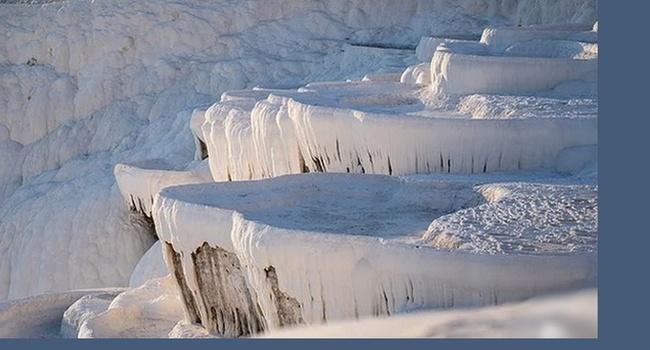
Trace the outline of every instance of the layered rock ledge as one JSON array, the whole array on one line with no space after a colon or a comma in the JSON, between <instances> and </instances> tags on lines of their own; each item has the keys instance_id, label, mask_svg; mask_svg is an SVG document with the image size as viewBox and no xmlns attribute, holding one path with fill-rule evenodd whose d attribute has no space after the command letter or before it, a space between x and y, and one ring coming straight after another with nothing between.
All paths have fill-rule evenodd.
<instances>
[{"instance_id":1,"label":"layered rock ledge","mask_svg":"<svg viewBox=\"0 0 650 350\"><path fill-rule=\"evenodd\" d=\"M408 181L394 177L344 174L302 174L263 180L171 187L162 191L154 203L153 215L158 233L163 241L166 261L182 292L188 321L202 324L212 333L230 336L244 336L275 328L299 324L318 324L335 320L394 314L410 310L498 304L543 294L595 285L596 276L596 233L593 226L584 224L597 209L592 205L577 205L563 211L562 224L565 230L580 229L584 238L576 250L567 249L562 237L535 230L546 217L546 225L556 225L558 217L548 207L557 199L552 195L545 197L544 192L562 193L573 203L593 200L596 194L590 185L554 186L538 192L536 221L522 220L517 216L527 199L483 187L474 187L470 181ZM490 221L490 215L476 216L461 214L471 209L486 213L511 209L512 216L503 218L498 237L481 228ZM455 215L475 220L456 233L446 230L449 245L432 235L438 222L448 228ZM459 243L466 235L478 241L470 249ZM483 240L510 249L480 248ZM506 209L496 208L494 203L501 203ZM519 242L527 249L517 249ZM522 238L519 231L528 232Z\"/></svg>"}]
</instances>

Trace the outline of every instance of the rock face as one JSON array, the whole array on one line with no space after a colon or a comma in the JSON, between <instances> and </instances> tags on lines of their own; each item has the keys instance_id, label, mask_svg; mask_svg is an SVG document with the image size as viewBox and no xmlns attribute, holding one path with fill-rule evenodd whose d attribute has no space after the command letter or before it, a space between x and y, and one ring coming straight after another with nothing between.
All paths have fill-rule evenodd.
<instances>
[{"instance_id":1,"label":"rock face","mask_svg":"<svg viewBox=\"0 0 650 350\"><path fill-rule=\"evenodd\" d=\"M163 254L162 244L160 241L156 241L142 257L134 269L129 280L129 288L135 288L140 286L150 279L163 277L169 274L169 271L164 261Z\"/></svg>"},{"instance_id":2,"label":"rock face","mask_svg":"<svg viewBox=\"0 0 650 350\"><path fill-rule=\"evenodd\" d=\"M80 328L84 325L84 323L106 311L117 295L123 292L122 290L117 292L92 295L86 295L76 301L65 310L61 324L60 332L62 338L78 338Z\"/></svg>"},{"instance_id":3,"label":"rock face","mask_svg":"<svg viewBox=\"0 0 650 350\"><path fill-rule=\"evenodd\" d=\"M463 211L488 205L495 198L487 198L469 182L407 181L382 176L333 174L302 174L263 180L173 187L162 191L155 202L153 214L160 237L167 243L169 268L176 271L177 282L185 297L189 318L197 314L200 323L213 333L231 336L240 336L294 324L316 324L341 319L388 315L419 308L444 308L496 304L550 292L594 285L596 276L595 231L590 231L582 249L566 252L563 240L547 235L540 222L523 221L518 224L526 230L542 227L540 231L529 235L544 242L544 249L486 249L466 253L457 247L431 243L426 227L456 216L464 218ZM490 235L480 230L482 222L462 226L467 235L491 241ZM567 228L581 223L565 219ZM530 214L543 222L544 213Z\"/></svg>"},{"instance_id":4,"label":"rock face","mask_svg":"<svg viewBox=\"0 0 650 350\"><path fill-rule=\"evenodd\" d=\"M595 81L597 77L597 53L592 55L598 35L588 25L557 25L552 26L500 27L489 27L484 30L480 41L454 40L447 40L439 38L430 38L421 42L424 47L422 56L428 57L434 44L438 43L431 56L431 81L434 92L449 94L471 94L478 93L501 94L516 94L537 92L547 90L567 81Z\"/></svg>"},{"instance_id":5,"label":"rock face","mask_svg":"<svg viewBox=\"0 0 650 350\"><path fill-rule=\"evenodd\" d=\"M414 47L422 35L469 32L477 36L486 22L539 23L568 22L592 23L595 18L595 0L583 0L541 5L531 0L513 2L428 0L376 1L337 0L205 1L70 0L66 1L10 1L19 5L0 3L0 300L74 288L126 285L136 263L154 241L148 222L129 214L118 193L133 194L133 203L147 213L154 193L167 183L163 181L154 186L156 171L143 171L151 182L126 182L132 185L125 193L120 174L135 174L134 166L149 170L189 171L194 154L188 125L193 109L207 107L224 91L258 86L295 87L311 81L360 78L369 73L399 73L405 65L415 63ZM232 122L228 131L245 139L247 129ZM158 169L142 164L161 157L169 164ZM232 158L247 149L232 143ZM132 168L117 168L119 188L115 186L115 164L123 164ZM248 170L232 174L233 178L247 178Z\"/></svg>"},{"instance_id":6,"label":"rock face","mask_svg":"<svg viewBox=\"0 0 650 350\"><path fill-rule=\"evenodd\" d=\"M200 315L198 309L198 305L194 295L190 289L187 282L180 254L173 250L173 248L170 243L164 242L163 249L166 263L171 271L172 271L182 299L185 312L185 320L191 323L200 323L201 321Z\"/></svg>"},{"instance_id":7,"label":"rock face","mask_svg":"<svg viewBox=\"0 0 650 350\"><path fill-rule=\"evenodd\" d=\"M454 213L434 221L423 236L423 241L440 248L470 251L481 253L488 251L494 254L546 254L550 252L557 253L594 253L597 247L597 219L598 207L597 186L591 185L500 184L482 185L478 189L487 200L485 204Z\"/></svg>"},{"instance_id":8,"label":"rock face","mask_svg":"<svg viewBox=\"0 0 650 350\"><path fill-rule=\"evenodd\" d=\"M108 305L103 301L109 300L125 290L124 288L107 288L95 290L90 289L47 294L8 301L0 303L0 338L56 338L70 336L76 337L77 321L89 316L95 311ZM65 310L70 310L67 317L63 317ZM101 302L87 303L88 299L96 302L99 298ZM78 308L77 305L85 305L91 307Z\"/></svg>"},{"instance_id":9,"label":"rock face","mask_svg":"<svg viewBox=\"0 0 650 350\"><path fill-rule=\"evenodd\" d=\"M245 274L235 254L218 247L211 247L205 243L192 254L192 264L195 270L196 286L200 298L199 306L202 322L209 331L228 336L239 336L257 333L264 329L260 308L253 300L245 278Z\"/></svg>"},{"instance_id":10,"label":"rock face","mask_svg":"<svg viewBox=\"0 0 650 350\"><path fill-rule=\"evenodd\" d=\"M173 250L171 244L165 242L165 249L170 267L175 273L174 277L181 293L186 312L186 322L202 324L210 333L233 337L245 336L262 332L268 327L260 306L254 298L255 292L250 290L246 279L247 271L243 269L237 255L218 247L212 247L206 242L192 253L192 269L189 275L195 279L195 293L190 289L188 279L184 273L184 268L180 259L180 254ZM267 282L270 287L270 297L275 303L277 322L280 327L300 324L304 323L300 312L301 305L297 300L288 296L279 289L277 275L273 266L264 269Z\"/></svg>"},{"instance_id":11,"label":"rock face","mask_svg":"<svg viewBox=\"0 0 650 350\"><path fill-rule=\"evenodd\" d=\"M262 337L283 338L414 338L422 337L441 338L598 338L598 332L598 297L595 289L556 296L538 298L520 303L466 310L428 311L413 313L386 318L378 318L346 321L317 326L282 329L262 335Z\"/></svg>"},{"instance_id":12,"label":"rock face","mask_svg":"<svg viewBox=\"0 0 650 350\"><path fill-rule=\"evenodd\" d=\"M198 322L214 335L243 336L291 325L327 323L333 320L388 315L421 308L445 308L498 304L547 293L593 286L596 280L597 232L597 188L592 177L569 176L554 180L554 171L580 173L596 164L597 117L589 108L597 108L597 100L575 98L567 90L573 86L577 96L591 96L597 59L597 45L590 26L567 26L486 29L480 41L438 38L422 40L419 55L428 57L432 43L437 43L428 71L425 63L409 67L401 74L368 75L360 81L310 83L299 89L256 89L225 92L217 104L193 111L190 125L196 144L195 159L207 164L215 184L168 187L155 197L151 211L159 237L165 242L166 259L183 297L188 322ZM516 183L519 171L544 170L540 184ZM489 173L510 171L494 183ZM171 180L164 183L172 185L176 174L160 171ZM131 183L152 182L140 174ZM496 62L486 68L480 64L483 59ZM408 176L401 179L373 175Z\"/></svg>"},{"instance_id":13,"label":"rock face","mask_svg":"<svg viewBox=\"0 0 650 350\"><path fill-rule=\"evenodd\" d=\"M271 286L271 297L275 302L275 306L277 310L278 324L280 327L301 325L304 322L301 311L301 304L296 299L289 296L280 290L277 275L274 266L269 266L263 270L266 274L267 281Z\"/></svg>"},{"instance_id":14,"label":"rock face","mask_svg":"<svg viewBox=\"0 0 650 350\"><path fill-rule=\"evenodd\" d=\"M311 84L296 91L279 91L259 90L248 93L238 92L236 100L232 95L224 95L222 101L205 110L205 123L193 132L207 145L210 170L217 181L254 179L308 171L361 173L395 175L419 173L478 173L546 168L555 169L558 165L557 157L562 150L572 147L597 144L597 118L578 118L558 116L554 118L519 118L515 120L479 119L456 112L427 107L428 99L417 96L421 91L407 83L362 81L358 82Z\"/></svg>"},{"instance_id":15,"label":"rock face","mask_svg":"<svg viewBox=\"0 0 650 350\"><path fill-rule=\"evenodd\" d=\"M137 212L148 218L151 218L151 208L154 196L162 189L171 185L191 184L196 183L211 182L212 178L206 164L200 163L190 169L184 170L175 170L166 168L168 165L162 161L151 161L144 164L131 165L121 164L117 164L114 169L115 179L122 195L127 202L129 209L134 212Z\"/></svg>"},{"instance_id":16,"label":"rock face","mask_svg":"<svg viewBox=\"0 0 650 350\"><path fill-rule=\"evenodd\" d=\"M597 59L587 59L535 57L490 56L480 45L476 50L472 49L468 52L467 48L461 48L453 44L449 44L437 50L432 61L431 78L434 89L437 93L458 94L485 93L527 93L552 89L563 82L580 80L587 81L595 81L597 77Z\"/></svg>"},{"instance_id":17,"label":"rock face","mask_svg":"<svg viewBox=\"0 0 650 350\"><path fill-rule=\"evenodd\" d=\"M419 173L477 173L536 169L567 170L562 156L567 150L597 145L597 112L582 114L582 105L597 111L597 102L594 98L597 69L597 47L595 36L589 36L590 42L580 41L585 34L594 34L590 25L561 26L502 27L485 29L481 41L440 38L424 38L416 50L421 57L431 57L430 61L408 67L398 81L392 76L343 82L312 83L295 90L259 89L224 93L217 104L194 112L191 127L202 159L206 149L211 172L216 181L247 180L304 172L337 172L400 175ZM460 99L456 107L443 106L449 99ZM586 99L571 98L572 94L590 96ZM527 106L538 106L538 110L526 111Z\"/></svg>"},{"instance_id":18,"label":"rock face","mask_svg":"<svg viewBox=\"0 0 650 350\"><path fill-rule=\"evenodd\" d=\"M156 337L187 333L199 323L208 333L233 337L253 335L278 328L400 313L417 309L494 305L549 293L594 286L597 279L597 188L594 175L597 161L597 30L594 1L568 0L560 2L411 0L403 1L308 0L151 2L96 0L29 6L2 5L0 22L0 93L0 156L0 299L73 288L126 284L131 275L134 287L111 300L82 300L68 311L66 334L87 337L139 336ZM160 261L148 253L133 274L133 267L156 238L171 276L142 281Z\"/></svg>"},{"instance_id":19,"label":"rock face","mask_svg":"<svg viewBox=\"0 0 650 350\"><path fill-rule=\"evenodd\" d=\"M153 279L136 288L129 289L115 297L105 309L80 322L77 338L157 338L166 337L175 327L177 323L183 316L183 307L171 276ZM83 310L84 306L82 304L79 309Z\"/></svg>"}]
</instances>

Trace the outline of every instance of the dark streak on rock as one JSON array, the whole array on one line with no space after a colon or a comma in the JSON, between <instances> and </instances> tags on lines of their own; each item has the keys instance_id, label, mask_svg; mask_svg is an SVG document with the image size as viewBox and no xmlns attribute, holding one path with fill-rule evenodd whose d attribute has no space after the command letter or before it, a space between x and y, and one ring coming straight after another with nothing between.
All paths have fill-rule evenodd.
<instances>
[{"instance_id":1,"label":"dark streak on rock","mask_svg":"<svg viewBox=\"0 0 650 350\"><path fill-rule=\"evenodd\" d=\"M264 317L258 304L254 302L245 279L245 274L236 255L219 247L212 247L205 243L192 254L192 259L196 276L198 292L202 300L208 318L200 321L209 332L225 336L236 337L245 336L258 333L265 329Z\"/></svg>"},{"instance_id":2,"label":"dark streak on rock","mask_svg":"<svg viewBox=\"0 0 650 350\"><path fill-rule=\"evenodd\" d=\"M301 306L300 304L296 299L289 296L280 290L276 271L273 266L265 267L266 278L271 287L271 297L275 304L280 327L302 324L305 322L302 317Z\"/></svg>"},{"instance_id":3,"label":"dark streak on rock","mask_svg":"<svg viewBox=\"0 0 650 350\"><path fill-rule=\"evenodd\" d=\"M209 155L208 154L207 146L206 145L203 141L199 139L200 153L201 160L207 159Z\"/></svg>"},{"instance_id":4,"label":"dark streak on rock","mask_svg":"<svg viewBox=\"0 0 650 350\"><path fill-rule=\"evenodd\" d=\"M163 242L163 252L167 258L167 261L172 261L172 270L174 279L181 292L181 297L183 301L183 305L187 318L192 322L200 324L201 320L197 310L198 310L193 294L189 288L183 272L182 264L180 254L176 252L171 244L167 242Z\"/></svg>"},{"instance_id":5,"label":"dark streak on rock","mask_svg":"<svg viewBox=\"0 0 650 350\"><path fill-rule=\"evenodd\" d=\"M336 140L336 149L338 161L340 162L341 160L340 146L338 138Z\"/></svg>"}]
</instances>

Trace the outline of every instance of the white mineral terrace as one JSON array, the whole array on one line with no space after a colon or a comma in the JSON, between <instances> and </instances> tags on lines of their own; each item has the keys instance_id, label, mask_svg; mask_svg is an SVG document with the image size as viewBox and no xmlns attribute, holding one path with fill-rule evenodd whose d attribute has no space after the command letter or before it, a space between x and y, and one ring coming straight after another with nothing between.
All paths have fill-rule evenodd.
<instances>
[{"instance_id":1,"label":"white mineral terrace","mask_svg":"<svg viewBox=\"0 0 650 350\"><path fill-rule=\"evenodd\" d=\"M483 44L494 55L498 55L502 54L511 46L520 43L537 40L568 41L591 43L597 43L597 21L593 27L585 24L555 25L541 25L514 27L510 26L489 27L483 30L480 40L469 40L465 38L433 37L422 37L416 49L416 56L419 61L424 62L431 62L435 52L440 44L459 43L467 43L465 44L478 43Z\"/></svg>"},{"instance_id":2,"label":"white mineral terrace","mask_svg":"<svg viewBox=\"0 0 650 350\"><path fill-rule=\"evenodd\" d=\"M561 25L540 25L513 27L515 26L488 27L483 32L480 41L488 46L492 52L503 52L510 46L516 43L539 39L552 40L571 40L587 42L597 42L597 25L592 26L584 24L565 24Z\"/></svg>"},{"instance_id":3,"label":"white mineral terrace","mask_svg":"<svg viewBox=\"0 0 650 350\"><path fill-rule=\"evenodd\" d=\"M212 332L230 335L241 335L293 324L316 324L333 320L392 314L420 308L443 308L502 303L549 292L591 286L596 280L595 228L583 222L594 216L594 189L580 187L567 191L549 187L577 204L561 217L564 230L580 230L579 248L573 251L564 247L565 238L530 230L541 225L558 225L558 216L548 210L556 198L533 186L532 192L539 192L531 214L536 220L519 220L527 200L496 189L474 188L471 183L450 181L408 181L393 177L345 174L302 174L261 180L172 187L162 191L155 201L153 213L158 234L167 245L166 261L170 269L183 270L175 276L192 297L185 300L195 317ZM482 230L498 213L475 218L458 232L447 230L447 236L459 237L443 248L456 248L464 235L492 243L502 249L495 249L487 243L477 255L479 244L472 241L474 249L439 249L426 226L455 221L447 218L472 207L483 212L511 210L511 218L503 217L496 236L488 229ZM206 283L211 273L213 279L240 280L241 290ZM223 314L232 314L235 323L244 322L234 333L226 327ZM215 250L209 256L214 266L207 270L200 255L210 248ZM215 294L229 302L215 305ZM515 235L520 231L529 232L522 239ZM505 210L493 204L506 201ZM241 299L227 293L244 293ZM220 319L214 326L209 320ZM584 200L593 205L581 205Z\"/></svg>"},{"instance_id":4,"label":"white mineral terrace","mask_svg":"<svg viewBox=\"0 0 650 350\"><path fill-rule=\"evenodd\" d=\"M197 109L192 113L190 127L194 134L197 161L208 157L212 177L215 181L256 179L303 172L338 172L401 175L419 173L470 173L538 169L573 171L595 159L596 152L575 152L576 149L594 149L597 144L597 120L594 114L564 114L565 110L576 111L575 103L562 110L563 100L554 101L532 96L525 100L521 96L469 95L463 98L456 109L440 108L436 96L441 94L512 93L548 90L566 83L594 82L597 64L596 32L585 25L486 28L480 41L423 37L415 52L431 62L407 67L399 79L396 73L369 75L360 81L312 83L296 90L258 89L225 92L218 102L206 109ZM155 193L166 185L209 181L208 176L184 172L142 169L120 165L114 169L122 194L131 205L148 213ZM530 105L545 106L505 121L485 109L485 101L503 109ZM586 32L594 34L590 42L583 41Z\"/></svg>"},{"instance_id":5,"label":"white mineral terrace","mask_svg":"<svg viewBox=\"0 0 650 350\"><path fill-rule=\"evenodd\" d=\"M117 165L114 171L120 190L131 208L153 217L168 267L174 274L184 303L186 322L200 323L211 333L238 337L288 325L325 323L334 320L393 314L416 309L496 304L556 291L593 286L596 280L597 222L597 188L591 180L584 184L517 183L511 174L493 183L473 174L537 170L575 173L594 165L597 158L597 103L590 96L590 85L595 83L598 51L594 32L583 26L486 28L480 41L423 37L416 53L423 58L435 46L429 62L408 67L403 73L370 74L357 81L311 83L297 89L252 89L225 92L212 107L195 109L189 122L195 141L197 163L183 170L172 170L154 162L139 166ZM403 175L443 173L448 177L388 177L369 174ZM582 91L586 85L586 99L563 97L564 90ZM454 106L444 106L446 94L461 95Z\"/></svg>"},{"instance_id":6,"label":"white mineral terrace","mask_svg":"<svg viewBox=\"0 0 650 350\"><path fill-rule=\"evenodd\" d=\"M478 253L489 252L493 254L535 254L585 252L595 252L597 244L597 185L557 185L514 183L481 185L476 190L482 194L487 203L450 214L433 221L424 235L421 242L430 244L436 247L470 251Z\"/></svg>"},{"instance_id":7,"label":"white mineral terrace","mask_svg":"<svg viewBox=\"0 0 650 350\"><path fill-rule=\"evenodd\" d=\"M206 119L199 130L195 116L193 130L198 139L206 145L210 169L215 180L247 180L308 171L364 173L394 175L421 173L477 173L509 170L556 169L563 152L574 147L597 145L597 119L593 117L517 118L511 120L476 118L470 115L428 107L422 90L407 84L395 82L356 81L352 82L310 84L296 91L260 90L234 92L223 96L222 101L195 115Z\"/></svg>"},{"instance_id":8,"label":"white mineral terrace","mask_svg":"<svg viewBox=\"0 0 650 350\"><path fill-rule=\"evenodd\" d=\"M370 318L362 320L350 320L316 326L281 329L261 336L275 338L384 338L388 337L405 338L425 337L440 338L594 338L598 336L598 295L595 289L558 296L538 298L519 303L474 309L466 309L442 311L438 310L413 313L386 318Z\"/></svg>"},{"instance_id":9,"label":"white mineral terrace","mask_svg":"<svg viewBox=\"0 0 650 350\"><path fill-rule=\"evenodd\" d=\"M425 310L488 306L486 319L519 313L518 305L494 310L492 306L596 286L597 279L598 37L596 0L541 1L533 0L323 0L47 1L0 3L0 336L128 337L223 336L271 335L291 326L336 326L333 321L352 322ZM417 318L405 318L405 326L420 322ZM117 285L127 289L96 290Z\"/></svg>"},{"instance_id":10,"label":"white mineral terrace","mask_svg":"<svg viewBox=\"0 0 650 350\"><path fill-rule=\"evenodd\" d=\"M370 75L359 81L312 83L296 90L257 89L224 93L220 101L206 109L194 110L191 123L197 146L197 160L209 156L210 169L215 180L248 180L309 171L365 173L395 175L444 172L467 173L537 169L559 169L563 152L578 147L597 145L597 121L594 115L582 116L556 113L553 118L538 118L535 113L505 121L476 110L439 108L440 95L499 93L512 100L511 106L523 105L520 97L512 95L561 89L567 84L595 84L598 50L596 43L578 40L585 33L596 33L583 25L485 29L481 41L440 38L423 38L416 50L421 57L427 57L431 47L436 46L430 62L407 67L397 82L397 74ZM530 96L538 104L544 104L543 98ZM551 111L561 108L559 102Z\"/></svg>"},{"instance_id":11,"label":"white mineral terrace","mask_svg":"<svg viewBox=\"0 0 650 350\"><path fill-rule=\"evenodd\" d=\"M435 93L460 94L483 93L527 93L548 90L566 81L595 81L597 77L597 58L582 58L582 52L577 53L578 57L552 57L571 52L562 47L563 41L555 45L550 45L549 51L535 52L527 52L521 49L517 50L515 45L509 47L513 52L506 50L506 54L499 56L490 55L489 46L481 44L451 43L439 46L432 59L431 73L432 87ZM535 56L520 56L524 54L535 54ZM541 41L536 45L541 45Z\"/></svg>"},{"instance_id":12,"label":"white mineral terrace","mask_svg":"<svg viewBox=\"0 0 650 350\"><path fill-rule=\"evenodd\" d=\"M151 216L151 209L154 197L161 189L172 185L193 184L198 183L211 182L212 179L206 164L199 164L194 168L187 170L172 170L162 159L134 165L118 164L114 167L114 172L118 187L122 195L130 209L141 213L147 216Z\"/></svg>"}]
</instances>

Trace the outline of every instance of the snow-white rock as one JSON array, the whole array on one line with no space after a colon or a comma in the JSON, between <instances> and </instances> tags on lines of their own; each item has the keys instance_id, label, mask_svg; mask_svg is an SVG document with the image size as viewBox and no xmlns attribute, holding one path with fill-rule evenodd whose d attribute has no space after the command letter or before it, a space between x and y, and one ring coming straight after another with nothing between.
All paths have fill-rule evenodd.
<instances>
[{"instance_id":1,"label":"snow-white rock","mask_svg":"<svg viewBox=\"0 0 650 350\"><path fill-rule=\"evenodd\" d=\"M593 161L598 159L598 150L597 146L581 146L577 147L573 147L563 150L558 157L558 171L573 173L579 173L593 167L597 166L597 162Z\"/></svg>"},{"instance_id":2,"label":"snow-white rock","mask_svg":"<svg viewBox=\"0 0 650 350\"><path fill-rule=\"evenodd\" d=\"M22 160L21 153L23 148L22 145L8 138L8 133L6 128L0 124L0 207L3 203L20 185L22 181L20 166Z\"/></svg>"},{"instance_id":3,"label":"snow-white rock","mask_svg":"<svg viewBox=\"0 0 650 350\"><path fill-rule=\"evenodd\" d=\"M494 217L502 210L526 214L521 205L531 207L532 220L521 220L519 229L532 233L520 243L545 242L544 249L517 249L518 237L507 236L512 249L446 250L455 247L431 244L424 226L451 217L465 218L462 208L478 205L483 199L468 182L408 181L382 176L337 174L302 174L264 180L170 187L162 191L155 200L153 214L158 234L164 242L166 262L175 275L184 299L187 321L200 321L210 332L232 336L243 335L295 324L314 324L358 317L388 315L415 309L486 305L518 300L543 293L594 285L596 277L594 217L572 218L586 209L579 205L574 211L557 209L558 214L548 208L555 197L544 197L528 205L524 197L513 196L511 200L488 198L496 207L480 205L476 209ZM564 237L530 229L556 224L558 217L566 227L587 227L585 246L574 251L563 246ZM476 224L462 227L470 238L474 234L486 241L492 241L491 230L480 231L481 219ZM560 187L550 187L571 201L581 204L582 194Z\"/></svg>"},{"instance_id":4,"label":"snow-white rock","mask_svg":"<svg viewBox=\"0 0 650 350\"><path fill-rule=\"evenodd\" d=\"M56 176L62 173L47 173L29 186L22 186L0 209L0 297L4 299L45 293L75 286L79 288L91 288L110 285L125 286L132 271L141 256L153 242L153 237L146 231L148 224L129 213L111 179L105 175L110 170L101 167L88 169L77 164L68 164L82 174L65 181L57 181Z\"/></svg>"},{"instance_id":5,"label":"snow-white rock","mask_svg":"<svg viewBox=\"0 0 650 350\"><path fill-rule=\"evenodd\" d=\"M579 115L557 113L562 110L575 111L562 99L531 97L526 106L547 103L540 110L557 118L537 118L536 111L526 111L521 97L503 97L500 108L513 108L502 116L492 110L480 111L478 106L461 101L456 111L429 105L429 97L411 84L391 82L354 81L347 82L313 83L297 90L264 90L240 91L225 95L220 102L208 108L204 114L205 121L200 130L195 130L206 145L211 173L215 180L246 180L308 171L365 173L395 175L444 172L455 173L475 173L522 169L557 168L557 155L565 148L597 144L597 121L594 114L582 115L590 118L574 118ZM489 107L498 106L490 96Z\"/></svg>"},{"instance_id":6,"label":"snow-white rock","mask_svg":"<svg viewBox=\"0 0 650 350\"><path fill-rule=\"evenodd\" d=\"M596 291L590 290L571 294L541 298L499 306L464 310L420 312L381 319L374 318L355 321L347 321L317 326L277 330L263 335L263 337L276 338L387 338L395 337L406 338L428 337L439 338L596 338L598 334L598 303Z\"/></svg>"},{"instance_id":7,"label":"snow-white rock","mask_svg":"<svg viewBox=\"0 0 650 350\"><path fill-rule=\"evenodd\" d=\"M598 116L598 99L589 93L590 85L579 86L574 84L567 86L574 93L579 95L584 91L586 96L565 97L549 96L502 95L480 94L465 95L459 99L455 107L460 113L470 116L475 119L506 119L537 118L580 118L585 117L592 118Z\"/></svg>"},{"instance_id":8,"label":"snow-white rock","mask_svg":"<svg viewBox=\"0 0 650 350\"><path fill-rule=\"evenodd\" d=\"M562 40L530 40L523 42L517 43L510 46L504 52L504 56L527 57L565 58L580 59L594 59L598 58L598 45L593 43L588 43L576 41Z\"/></svg>"},{"instance_id":9,"label":"snow-white rock","mask_svg":"<svg viewBox=\"0 0 650 350\"><path fill-rule=\"evenodd\" d=\"M419 42L416 48L416 54L418 61L425 63L430 63L437 48L440 44L445 43L450 43L459 42L470 43L474 41L470 40L436 37L422 37Z\"/></svg>"},{"instance_id":10,"label":"snow-white rock","mask_svg":"<svg viewBox=\"0 0 650 350\"><path fill-rule=\"evenodd\" d=\"M167 337L168 333L174 328L178 320L183 319L183 313L177 289L173 287L173 281L171 276L150 280L140 287L128 290L115 297L106 310L86 320L79 326L78 338L121 338L126 337L155 338Z\"/></svg>"},{"instance_id":11,"label":"snow-white rock","mask_svg":"<svg viewBox=\"0 0 650 350\"><path fill-rule=\"evenodd\" d=\"M597 59L552 58L544 57L495 56L488 53L489 44L483 47L479 44L465 45L461 46L460 43L449 43L438 47L432 60L431 67L431 75L432 87L435 93L458 94L486 93L507 94L513 94L537 92L551 89L562 83L569 81L597 81Z\"/></svg>"},{"instance_id":12,"label":"snow-white rock","mask_svg":"<svg viewBox=\"0 0 650 350\"><path fill-rule=\"evenodd\" d=\"M147 226L126 211L114 188L113 169L116 164L134 164L151 159L164 158L173 169L184 170L193 157L192 142L187 125L192 109L210 104L222 91L265 85L296 87L313 80L356 78L372 72L396 73L414 60L413 52L403 48L413 48L421 36L436 33L478 33L486 23L499 22L549 23L571 21L593 23L595 1L571 1L571 7L580 2L582 14L556 12L565 5L548 4L535 9L515 8L507 2L497 6L472 1L452 3L445 0L371 1L304 1L298 4L284 0L235 2L103 0L88 1L74 0L32 6L0 4L0 123L5 131L0 149L0 300L71 288L126 285L133 267L152 242Z\"/></svg>"},{"instance_id":13,"label":"snow-white rock","mask_svg":"<svg viewBox=\"0 0 650 350\"><path fill-rule=\"evenodd\" d=\"M137 262L154 241L147 220L126 210L113 177L116 164L140 164L144 161L163 158L183 179L194 156L189 124L191 110L208 105L223 91L262 85L294 88L312 80L356 78L375 71L393 73L413 61L413 53L403 49L413 46L421 36L442 33L477 33L487 22L536 23L572 22L591 23L595 20L595 1L576 0L563 3L468 1L450 3L446 0L370 1L305 1L298 4L284 0L234 2L103 0L88 1L72 0L39 6L1 5L0 26L0 300L74 288L126 285ZM240 110L224 115L206 112L201 130L206 141L212 138L211 170L215 180L244 179L300 172L308 165L313 171L324 163L311 155L323 155L318 145L325 144L333 155L331 140L313 142L306 127L290 129L314 101L297 100L285 93L276 93L234 106ZM414 99L373 92L334 104L342 130L362 119L373 120L373 113L409 109ZM125 170L125 192L148 200L167 184L158 170L145 168ZM427 161L414 155L412 148L399 152L399 173L417 172ZM345 144L346 149L358 151L362 167L354 166L354 155L340 163L340 172L350 163L360 172L373 167L367 148ZM584 135L570 135L556 147L580 146ZM454 156L454 169L474 169L471 160ZM520 162L524 168L535 167L553 157L546 156ZM98 327L96 333L114 334L122 331ZM229 141L223 146L216 141L223 130ZM226 162L218 163L214 149L222 150ZM590 130L586 131L587 144L595 144ZM444 153L448 171L452 155ZM392 164L377 172L392 173ZM297 151L299 142L309 155ZM432 152L436 165L441 153ZM558 121L560 129L573 126ZM465 133L469 138L478 135L478 131ZM496 125L489 134L497 138ZM259 112L251 112L259 100ZM146 334L162 334L158 328ZM350 111L359 108L363 114Z\"/></svg>"},{"instance_id":14,"label":"snow-white rock","mask_svg":"<svg viewBox=\"0 0 650 350\"><path fill-rule=\"evenodd\" d=\"M578 185L568 186L533 184L492 184L480 186L478 190L488 202L472 208L461 210L433 221L424 235L421 242L435 247L484 253L501 254L521 254L576 253L593 252L597 251L597 187L592 185Z\"/></svg>"},{"instance_id":15,"label":"snow-white rock","mask_svg":"<svg viewBox=\"0 0 650 350\"><path fill-rule=\"evenodd\" d=\"M88 320L107 310L115 296L125 291L121 290L99 294L89 294L80 298L66 309L62 316L60 334L62 338L77 338L81 325Z\"/></svg>"},{"instance_id":16,"label":"snow-white rock","mask_svg":"<svg viewBox=\"0 0 650 350\"><path fill-rule=\"evenodd\" d=\"M65 311L78 300L81 298L92 298L99 295L116 295L125 290L118 288L106 288L108 289L90 290L79 290L55 293L43 294L35 296L0 302L0 338L57 338L61 336L62 319Z\"/></svg>"},{"instance_id":17,"label":"snow-white rock","mask_svg":"<svg viewBox=\"0 0 650 350\"><path fill-rule=\"evenodd\" d=\"M431 85L431 67L430 63L421 63L421 64L410 66L403 72L400 78L400 82L408 84L422 85L424 86Z\"/></svg>"},{"instance_id":18,"label":"snow-white rock","mask_svg":"<svg viewBox=\"0 0 650 350\"><path fill-rule=\"evenodd\" d=\"M373 81L377 82L381 81L385 82L390 81L395 82L400 81L401 77L403 73L399 72L401 73L383 73L367 74L360 80L365 81Z\"/></svg>"},{"instance_id":19,"label":"snow-white rock","mask_svg":"<svg viewBox=\"0 0 650 350\"><path fill-rule=\"evenodd\" d=\"M486 45L491 53L499 53L503 52L513 44L537 39L556 40L563 40L570 39L575 35L584 32L591 31L592 26L588 24L565 24L561 25L513 26L489 27L483 31L480 41Z\"/></svg>"},{"instance_id":20,"label":"snow-white rock","mask_svg":"<svg viewBox=\"0 0 650 350\"><path fill-rule=\"evenodd\" d=\"M129 208L134 211L138 211L149 217L154 196L162 189L168 186L173 185L192 184L196 183L211 182L212 178L208 168L207 163L201 162L187 170L177 170L169 169L169 165L162 160L154 160L134 165L118 164L115 167L114 172L117 184Z\"/></svg>"},{"instance_id":21,"label":"snow-white rock","mask_svg":"<svg viewBox=\"0 0 650 350\"><path fill-rule=\"evenodd\" d=\"M64 122L74 118L74 106L72 102L77 91L75 79L66 73L57 72L53 67L39 64L8 64L0 61L0 97L0 123L4 123L10 130L11 139L22 144L27 144L35 141L54 130Z\"/></svg>"},{"instance_id":22,"label":"snow-white rock","mask_svg":"<svg viewBox=\"0 0 650 350\"><path fill-rule=\"evenodd\" d=\"M166 276L170 273L164 261L162 253L162 246L160 241L156 241L143 256L135 267L131 275L129 282L129 288L135 288L141 286L149 280Z\"/></svg>"},{"instance_id":23,"label":"snow-white rock","mask_svg":"<svg viewBox=\"0 0 650 350\"><path fill-rule=\"evenodd\" d=\"M199 325L191 324L187 323L184 321L179 321L174 327L168 334L168 338L215 338L217 337L208 333L206 329Z\"/></svg>"}]
</instances>

